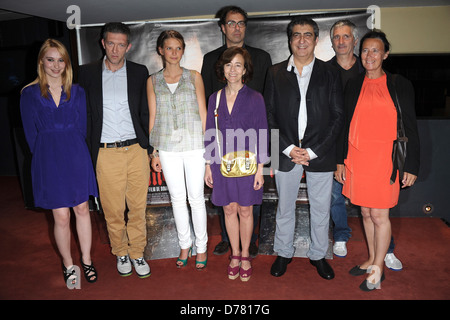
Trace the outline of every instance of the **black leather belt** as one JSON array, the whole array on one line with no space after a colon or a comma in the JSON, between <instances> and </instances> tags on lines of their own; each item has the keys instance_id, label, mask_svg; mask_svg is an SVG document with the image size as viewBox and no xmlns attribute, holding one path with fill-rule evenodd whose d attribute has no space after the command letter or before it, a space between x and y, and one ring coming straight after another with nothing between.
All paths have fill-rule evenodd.
<instances>
[{"instance_id":1,"label":"black leather belt","mask_svg":"<svg viewBox=\"0 0 450 320\"><path fill-rule=\"evenodd\" d=\"M100 143L100 147L103 148L119 148L129 146L137 143L138 141L137 137L136 139L132 139L124 141L119 141L111 143Z\"/></svg>"}]
</instances>

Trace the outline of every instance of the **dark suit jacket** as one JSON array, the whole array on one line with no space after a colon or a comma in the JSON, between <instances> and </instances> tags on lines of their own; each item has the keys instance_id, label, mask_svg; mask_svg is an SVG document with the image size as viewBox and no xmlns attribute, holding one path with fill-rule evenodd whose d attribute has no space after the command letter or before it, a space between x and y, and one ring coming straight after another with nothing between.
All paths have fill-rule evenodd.
<instances>
[{"instance_id":1,"label":"dark suit jacket","mask_svg":"<svg viewBox=\"0 0 450 320\"><path fill-rule=\"evenodd\" d=\"M420 143L418 133L416 116L415 111L415 99L413 86L409 80L400 75L396 75L395 87L393 81L393 75L385 71L387 76L387 84L388 90L396 108L398 109L395 93L397 92L402 112L402 117L406 135L408 139L407 148L407 154L404 167L404 171L418 176L420 161ZM358 100L365 76L365 73L355 78L349 80L345 92L345 98L344 107L345 109L344 130L339 142L338 155L338 163L343 164L348 152L348 137L350 124Z\"/></svg>"},{"instance_id":2,"label":"dark suit jacket","mask_svg":"<svg viewBox=\"0 0 450 320\"><path fill-rule=\"evenodd\" d=\"M87 133L87 142L91 155L94 166L96 165L100 142L102 132L103 118L102 74L102 67L103 59L80 67L79 72L79 83L84 88L86 93L88 122ZM146 66L127 60L126 63L127 72L128 102L135 132L139 143L141 147L148 150L148 152L152 152L152 148L149 144L149 114L146 90L146 85L149 74Z\"/></svg>"},{"instance_id":3,"label":"dark suit jacket","mask_svg":"<svg viewBox=\"0 0 450 320\"><path fill-rule=\"evenodd\" d=\"M326 172L336 170L336 142L343 125L343 96L340 76L336 68L316 58L313 68L306 96L307 118L307 127L302 142L302 148L310 148L318 157L310 161L309 166L303 166L306 171ZM292 160L281 152L292 144L299 147L298 124L298 118L300 102L300 91L295 73L287 70L288 59L271 67L268 72L264 94L268 117L269 129L279 129L279 171L291 171L295 164ZM272 155L272 163L274 163L273 157L277 155Z\"/></svg>"},{"instance_id":4,"label":"dark suit jacket","mask_svg":"<svg viewBox=\"0 0 450 320\"><path fill-rule=\"evenodd\" d=\"M248 51L251 57L253 68L253 78L246 84L251 88L261 93L263 93L267 70L272 64L270 54L263 50L246 45L242 46ZM225 86L225 82L218 81L215 70L215 65L218 59L227 48L228 46L224 45L204 55L201 73L205 88L206 101L208 101L209 96L213 93L221 89Z\"/></svg>"}]
</instances>

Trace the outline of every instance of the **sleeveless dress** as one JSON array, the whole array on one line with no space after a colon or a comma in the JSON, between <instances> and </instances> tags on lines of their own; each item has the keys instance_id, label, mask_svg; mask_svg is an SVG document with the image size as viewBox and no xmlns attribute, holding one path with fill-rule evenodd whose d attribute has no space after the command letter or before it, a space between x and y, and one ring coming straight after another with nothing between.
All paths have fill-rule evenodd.
<instances>
[{"instance_id":1,"label":"sleeveless dress","mask_svg":"<svg viewBox=\"0 0 450 320\"><path fill-rule=\"evenodd\" d=\"M203 149L203 132L197 99L195 84L195 73L183 67L183 73L179 80L178 85L174 93L171 92L164 78L163 69L152 75L153 86L156 93L156 111L154 127L150 133L149 142L155 149L160 150L174 152L180 152Z\"/></svg>"},{"instance_id":2,"label":"sleeveless dress","mask_svg":"<svg viewBox=\"0 0 450 320\"><path fill-rule=\"evenodd\" d=\"M355 205L379 209L392 208L397 204L399 195L399 182L398 175L395 183L391 185L390 180L393 166L392 161L392 153L393 143L397 135L397 112L387 87L386 74L376 79L370 79L365 77L350 126L348 141L349 143L347 158L344 162L346 178L343 188L343 193Z\"/></svg>"},{"instance_id":3,"label":"sleeveless dress","mask_svg":"<svg viewBox=\"0 0 450 320\"><path fill-rule=\"evenodd\" d=\"M32 154L32 161L31 170L34 201L34 206L46 209L54 209L64 207L73 207L87 201L90 195L97 197L98 195L96 180L91 159L86 142L86 135L87 121L85 92L79 85L72 85L70 101L64 101L67 95L62 91L60 103L57 107L50 94L48 99L41 96L39 84L35 84L24 89L21 95L20 106L23 125L26 138Z\"/></svg>"}]
</instances>

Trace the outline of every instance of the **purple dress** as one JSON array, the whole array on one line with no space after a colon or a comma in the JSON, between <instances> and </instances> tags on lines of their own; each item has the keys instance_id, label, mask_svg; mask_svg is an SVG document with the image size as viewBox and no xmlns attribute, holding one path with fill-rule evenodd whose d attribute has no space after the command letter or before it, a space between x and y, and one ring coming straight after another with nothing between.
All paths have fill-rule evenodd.
<instances>
[{"instance_id":1,"label":"purple dress","mask_svg":"<svg viewBox=\"0 0 450 320\"><path fill-rule=\"evenodd\" d=\"M49 99L42 97L38 83L25 88L21 95L20 106L23 125L26 138L32 154L31 170L34 201L35 206L46 209L54 209L64 207L73 207L87 201L90 195L98 196L96 180L91 159L85 139L87 126L86 103L84 90L79 85L73 85L71 91L71 97L69 101L65 101L66 95L63 90L58 108L49 94Z\"/></svg>"},{"instance_id":2,"label":"purple dress","mask_svg":"<svg viewBox=\"0 0 450 320\"><path fill-rule=\"evenodd\" d=\"M229 112L227 106L224 88L221 93L218 114L218 123L222 138L220 150L222 154L234 151L249 150L254 153L256 149L258 163L264 163L268 161L268 127L264 99L260 93L244 85L237 95L231 114ZM254 175L245 177L231 178L223 176L220 172L220 165L216 141L214 112L216 105L217 92L212 94L209 98L205 137L205 159L211 162L210 166L213 180L213 186L211 198L212 203L217 206L224 206L236 201L240 206L248 206L262 203L263 189L258 190L254 190L253 186L254 182ZM238 131L245 132L247 139L237 138L242 136Z\"/></svg>"}]
</instances>

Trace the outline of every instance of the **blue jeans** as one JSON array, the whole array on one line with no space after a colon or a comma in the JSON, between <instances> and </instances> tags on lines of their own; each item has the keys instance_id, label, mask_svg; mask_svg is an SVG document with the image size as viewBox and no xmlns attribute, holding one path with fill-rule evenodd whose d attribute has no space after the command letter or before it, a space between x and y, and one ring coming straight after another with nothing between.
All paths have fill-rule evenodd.
<instances>
[{"instance_id":1,"label":"blue jeans","mask_svg":"<svg viewBox=\"0 0 450 320\"><path fill-rule=\"evenodd\" d=\"M333 179L331 204L330 213L334 224L333 233L334 241L342 241L347 242L351 235L351 228L349 228L347 221L347 211L345 202L345 198L342 194L343 185Z\"/></svg>"}]
</instances>

